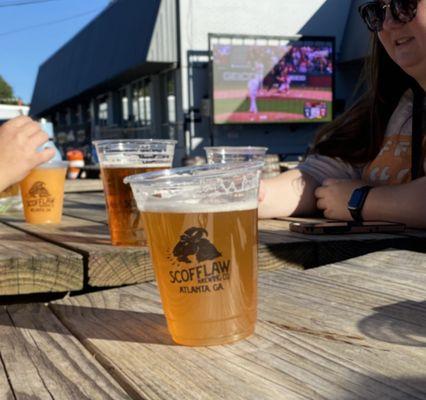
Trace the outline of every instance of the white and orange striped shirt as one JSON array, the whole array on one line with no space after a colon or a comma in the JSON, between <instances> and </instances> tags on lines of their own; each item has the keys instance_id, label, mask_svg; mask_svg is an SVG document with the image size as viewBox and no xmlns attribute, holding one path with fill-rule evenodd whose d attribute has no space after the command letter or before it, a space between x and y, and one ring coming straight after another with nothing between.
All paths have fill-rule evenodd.
<instances>
[{"instance_id":1,"label":"white and orange striped shirt","mask_svg":"<svg viewBox=\"0 0 426 400\"><path fill-rule=\"evenodd\" d=\"M413 96L410 89L402 96L400 101L389 121L387 127L382 148L376 158L367 164L361 167L355 167L341 160L319 155L311 155L301 164L296 168L312 176L321 184L326 178L347 179L360 179L374 186L383 185L390 185L406 183L411 180L411 152L412 118ZM426 151L426 140L423 140L423 150ZM423 162L425 172L426 174L426 158Z\"/></svg>"}]
</instances>

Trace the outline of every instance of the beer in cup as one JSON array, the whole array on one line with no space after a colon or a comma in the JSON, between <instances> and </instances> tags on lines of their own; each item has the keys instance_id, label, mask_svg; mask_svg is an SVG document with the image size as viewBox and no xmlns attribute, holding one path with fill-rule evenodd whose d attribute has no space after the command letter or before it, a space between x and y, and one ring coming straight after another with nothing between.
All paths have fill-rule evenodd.
<instances>
[{"instance_id":1,"label":"beer in cup","mask_svg":"<svg viewBox=\"0 0 426 400\"><path fill-rule=\"evenodd\" d=\"M269 148L265 147L241 146L218 146L216 147L204 147L206 152L207 160L208 164L225 163L236 162L259 161L264 161L266 152Z\"/></svg>"},{"instance_id":2,"label":"beer in cup","mask_svg":"<svg viewBox=\"0 0 426 400\"><path fill-rule=\"evenodd\" d=\"M124 178L131 175L170 168L172 164L174 153L174 149L176 141L170 140L141 139L121 140L103 140L94 142L99 158L108 214L108 220L111 239L113 245L125 245L129 246L146 245L142 219L133 197L131 188L123 183Z\"/></svg>"},{"instance_id":3,"label":"beer in cup","mask_svg":"<svg viewBox=\"0 0 426 400\"><path fill-rule=\"evenodd\" d=\"M180 344L192 346L202 346L229 343L247 337L254 332L257 310L257 248L258 244L257 223L258 188L262 162L251 163L195 166L127 177L124 182L130 183L139 209L141 210L155 272L169 331L174 341Z\"/></svg>"},{"instance_id":4,"label":"beer in cup","mask_svg":"<svg viewBox=\"0 0 426 400\"><path fill-rule=\"evenodd\" d=\"M59 161L50 161L39 166L32 170L20 183L21 192L25 218L27 222L35 224L57 224L61 223L63 204L65 177L67 170L67 162Z\"/></svg>"}]
</instances>

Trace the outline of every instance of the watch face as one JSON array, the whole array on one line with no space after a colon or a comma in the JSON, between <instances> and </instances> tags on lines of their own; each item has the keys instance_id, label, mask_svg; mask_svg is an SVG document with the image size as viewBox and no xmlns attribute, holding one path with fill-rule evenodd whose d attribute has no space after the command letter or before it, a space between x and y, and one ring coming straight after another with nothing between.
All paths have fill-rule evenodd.
<instances>
[{"instance_id":1,"label":"watch face","mask_svg":"<svg viewBox=\"0 0 426 400\"><path fill-rule=\"evenodd\" d=\"M362 190L358 189L356 189L353 193L348 203L348 208L351 209L355 209L359 208L361 202L364 196L364 194Z\"/></svg>"}]
</instances>

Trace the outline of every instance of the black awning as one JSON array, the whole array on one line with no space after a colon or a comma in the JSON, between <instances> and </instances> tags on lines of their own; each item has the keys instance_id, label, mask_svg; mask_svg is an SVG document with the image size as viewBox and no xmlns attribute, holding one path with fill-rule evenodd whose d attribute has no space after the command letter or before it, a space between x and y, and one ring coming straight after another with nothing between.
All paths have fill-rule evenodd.
<instances>
[{"instance_id":1,"label":"black awning","mask_svg":"<svg viewBox=\"0 0 426 400\"><path fill-rule=\"evenodd\" d=\"M94 88L125 74L129 71L139 69L145 64L153 33L161 0L116 0L97 17L40 66L32 99L30 115L37 116L59 104L78 96Z\"/></svg>"}]
</instances>

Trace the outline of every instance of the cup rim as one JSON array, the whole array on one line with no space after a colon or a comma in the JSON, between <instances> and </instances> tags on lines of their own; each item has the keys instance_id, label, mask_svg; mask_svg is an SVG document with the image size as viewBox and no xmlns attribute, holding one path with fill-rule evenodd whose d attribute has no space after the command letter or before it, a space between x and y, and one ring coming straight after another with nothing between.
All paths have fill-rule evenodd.
<instances>
[{"instance_id":1,"label":"cup rim","mask_svg":"<svg viewBox=\"0 0 426 400\"><path fill-rule=\"evenodd\" d=\"M203 179L207 178L211 179L223 177L227 175L234 175L243 174L257 170L260 171L264 165L264 161L250 161L246 162L221 164L206 164L198 166L193 166L174 168L134 175L126 177L123 181L126 184L142 184L152 186L160 184L167 184L173 181L174 184L181 184L198 179Z\"/></svg>"},{"instance_id":2,"label":"cup rim","mask_svg":"<svg viewBox=\"0 0 426 400\"><path fill-rule=\"evenodd\" d=\"M67 161L61 160L63 161L55 160L51 160L47 162L46 162L35 167L34 169L41 169L60 168L68 168L69 164L69 162Z\"/></svg>"},{"instance_id":3,"label":"cup rim","mask_svg":"<svg viewBox=\"0 0 426 400\"><path fill-rule=\"evenodd\" d=\"M147 139L106 139L96 140L92 141L92 144L96 146L97 145L111 144L128 143L135 143L139 144L148 143L157 143L176 144L177 142L176 140L168 139L160 139L151 138Z\"/></svg>"},{"instance_id":4,"label":"cup rim","mask_svg":"<svg viewBox=\"0 0 426 400\"><path fill-rule=\"evenodd\" d=\"M267 150L269 149L268 147L256 146L205 146L204 149L206 152L211 151L217 150L217 152L223 154L227 152L227 150L231 154L244 154L249 153L253 154L258 153L266 154Z\"/></svg>"}]
</instances>

